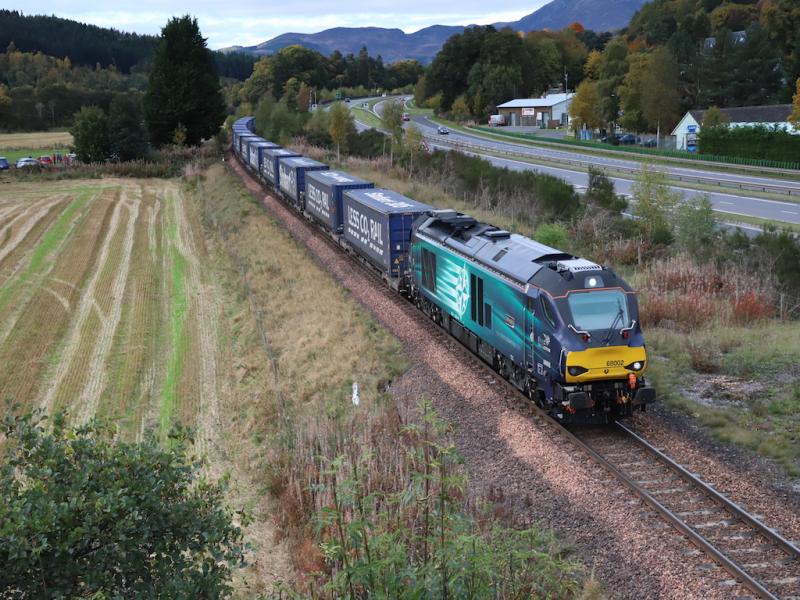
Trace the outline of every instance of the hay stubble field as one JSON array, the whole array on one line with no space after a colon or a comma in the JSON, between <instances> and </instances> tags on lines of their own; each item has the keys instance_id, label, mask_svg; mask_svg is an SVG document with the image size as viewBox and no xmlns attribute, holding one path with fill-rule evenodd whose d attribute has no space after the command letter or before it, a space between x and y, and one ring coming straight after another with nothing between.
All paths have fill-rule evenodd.
<instances>
[{"instance_id":1,"label":"hay stubble field","mask_svg":"<svg viewBox=\"0 0 800 600\"><path fill-rule=\"evenodd\" d=\"M7 185L0 193L0 360L5 367L0 374L0 395L25 409L66 410L78 424L96 416L114 418L125 438L137 439L147 427L165 435L175 420L197 428L201 439L208 439L213 429L204 415L213 414L218 398L214 359L217 347L214 312L220 310L213 285L209 285L205 246L197 221L188 210L178 183L166 181L106 180L95 182ZM196 361L198 355L211 358Z\"/></svg>"}]
</instances>

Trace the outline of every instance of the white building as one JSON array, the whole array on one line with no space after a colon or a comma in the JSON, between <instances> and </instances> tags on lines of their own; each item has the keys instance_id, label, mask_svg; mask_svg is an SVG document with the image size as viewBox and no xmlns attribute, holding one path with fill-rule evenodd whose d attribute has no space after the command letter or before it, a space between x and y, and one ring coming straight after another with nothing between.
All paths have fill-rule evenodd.
<instances>
[{"instance_id":1,"label":"white building","mask_svg":"<svg viewBox=\"0 0 800 600\"><path fill-rule=\"evenodd\" d=\"M514 99L498 106L498 114L505 116L507 124L513 126L531 126L550 127L560 125L567 125L570 106L575 93L557 93L547 95L541 98Z\"/></svg>"},{"instance_id":2,"label":"white building","mask_svg":"<svg viewBox=\"0 0 800 600\"><path fill-rule=\"evenodd\" d=\"M793 108L792 104L764 106L728 108L720 109L721 113L727 118L729 127L764 126L788 131L794 134L800 133L788 120ZM698 137L706 110L693 110L687 112L675 128L671 134L676 137L676 149L685 151L696 152Z\"/></svg>"}]
</instances>

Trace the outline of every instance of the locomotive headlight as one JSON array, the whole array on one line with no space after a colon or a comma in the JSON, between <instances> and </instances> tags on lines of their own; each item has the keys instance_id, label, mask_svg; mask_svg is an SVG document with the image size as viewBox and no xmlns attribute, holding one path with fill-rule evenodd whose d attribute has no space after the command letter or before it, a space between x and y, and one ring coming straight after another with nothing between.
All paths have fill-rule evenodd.
<instances>
[{"instance_id":1,"label":"locomotive headlight","mask_svg":"<svg viewBox=\"0 0 800 600\"><path fill-rule=\"evenodd\" d=\"M588 371L588 369L578 366L570 366L568 369L568 373L572 376L578 376Z\"/></svg>"},{"instance_id":2,"label":"locomotive headlight","mask_svg":"<svg viewBox=\"0 0 800 600\"><path fill-rule=\"evenodd\" d=\"M628 370L633 371L639 371L643 369L644 367L644 361L636 361L624 367Z\"/></svg>"},{"instance_id":3,"label":"locomotive headlight","mask_svg":"<svg viewBox=\"0 0 800 600\"><path fill-rule=\"evenodd\" d=\"M603 281L601 277L597 276L590 276L585 278L584 283L584 288L595 288L603 286Z\"/></svg>"}]
</instances>

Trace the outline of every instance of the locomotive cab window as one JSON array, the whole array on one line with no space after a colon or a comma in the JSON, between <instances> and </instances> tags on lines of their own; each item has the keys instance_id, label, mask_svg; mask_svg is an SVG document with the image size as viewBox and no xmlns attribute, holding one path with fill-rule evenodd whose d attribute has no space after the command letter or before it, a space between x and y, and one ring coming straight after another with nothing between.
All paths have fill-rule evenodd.
<instances>
[{"instance_id":1,"label":"locomotive cab window","mask_svg":"<svg viewBox=\"0 0 800 600\"><path fill-rule=\"evenodd\" d=\"M569 294L568 301L574 325L577 329L588 331L605 330L617 327L625 327L630 323L627 300L623 292L616 290L600 290L591 292L573 293Z\"/></svg>"}]
</instances>

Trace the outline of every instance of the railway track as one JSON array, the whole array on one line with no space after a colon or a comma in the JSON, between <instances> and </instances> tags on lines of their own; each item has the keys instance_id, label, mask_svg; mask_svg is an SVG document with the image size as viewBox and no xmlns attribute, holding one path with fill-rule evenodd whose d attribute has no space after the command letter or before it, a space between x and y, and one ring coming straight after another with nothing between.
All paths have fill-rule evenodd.
<instances>
[{"instance_id":1,"label":"railway track","mask_svg":"<svg viewBox=\"0 0 800 600\"><path fill-rule=\"evenodd\" d=\"M800 549L777 532L767 527L756 517L718 492L620 422L613 427L567 433L592 459L614 475L673 527L726 570L735 580L719 583L732 586L737 580L757 597L773 600L800 600Z\"/></svg>"},{"instance_id":2,"label":"railway track","mask_svg":"<svg viewBox=\"0 0 800 600\"><path fill-rule=\"evenodd\" d=\"M621 423L609 427L588 429L572 432L562 426L441 328L437 327L430 329L438 338L463 352L465 359L494 377L506 390L508 400L528 413L536 421L550 426L620 481L670 525L729 573L733 579L719 582L733 590L742 586L759 598L774 600L800 600L800 550L796 545L765 525L756 517L721 494ZM398 302L399 308L414 318L433 323L425 315L390 289L375 272L367 268L350 253L345 253L356 268L362 270ZM293 213L296 218L307 223L329 246L343 250L318 224Z\"/></svg>"}]
</instances>

